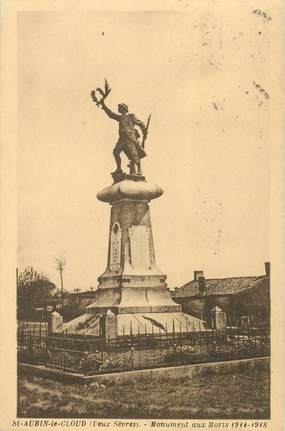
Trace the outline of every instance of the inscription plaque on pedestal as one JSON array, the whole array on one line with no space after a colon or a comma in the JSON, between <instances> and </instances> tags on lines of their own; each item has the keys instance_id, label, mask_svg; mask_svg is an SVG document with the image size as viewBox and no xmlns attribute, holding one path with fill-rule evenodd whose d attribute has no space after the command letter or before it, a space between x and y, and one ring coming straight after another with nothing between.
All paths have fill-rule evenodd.
<instances>
[{"instance_id":1,"label":"inscription plaque on pedestal","mask_svg":"<svg viewBox=\"0 0 285 431\"><path fill-rule=\"evenodd\" d=\"M119 223L117 222L116 221L113 225L111 233L110 260L110 269L113 271L117 271L120 269L121 263L121 249L122 231Z\"/></svg>"},{"instance_id":2,"label":"inscription plaque on pedestal","mask_svg":"<svg viewBox=\"0 0 285 431\"><path fill-rule=\"evenodd\" d=\"M148 269L150 266L150 259L149 236L149 231L148 227L140 225L141 226L131 226L129 229L131 260L131 264L133 268L143 268Z\"/></svg>"}]
</instances>

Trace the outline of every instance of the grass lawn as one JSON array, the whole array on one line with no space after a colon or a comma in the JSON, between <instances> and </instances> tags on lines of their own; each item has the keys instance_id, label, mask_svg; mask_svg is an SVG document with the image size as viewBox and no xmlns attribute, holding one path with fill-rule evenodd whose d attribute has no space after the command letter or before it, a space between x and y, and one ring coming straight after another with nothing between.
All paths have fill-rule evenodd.
<instances>
[{"instance_id":1,"label":"grass lawn","mask_svg":"<svg viewBox=\"0 0 285 431\"><path fill-rule=\"evenodd\" d=\"M32 376L18 376L18 417L26 417L115 418L136 418L185 419L190 418L201 419L206 418L227 419L240 418L245 419L260 418L258 419L269 418L269 398L270 394L269 371L248 369L242 373L232 375L225 375L217 374L204 377L188 378L167 378L160 377L149 382L135 381L102 387L67 384Z\"/></svg>"}]
</instances>

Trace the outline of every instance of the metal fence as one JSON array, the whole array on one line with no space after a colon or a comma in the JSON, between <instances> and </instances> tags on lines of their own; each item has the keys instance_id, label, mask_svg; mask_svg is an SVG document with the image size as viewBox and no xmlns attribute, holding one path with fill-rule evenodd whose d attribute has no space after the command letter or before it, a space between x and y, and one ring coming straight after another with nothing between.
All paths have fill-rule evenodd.
<instances>
[{"instance_id":1,"label":"metal fence","mask_svg":"<svg viewBox=\"0 0 285 431\"><path fill-rule=\"evenodd\" d=\"M53 333L37 328L30 329L19 327L18 332L18 362L37 364L77 373L92 374L169 366L200 363L266 356L270 355L270 339L269 328L252 328L248 329L234 328L228 328L224 330L212 330L162 334L150 334L126 336L105 340L100 337Z\"/></svg>"},{"instance_id":2,"label":"metal fence","mask_svg":"<svg viewBox=\"0 0 285 431\"><path fill-rule=\"evenodd\" d=\"M48 321L38 321L18 320L17 325L18 335L21 334L28 333L36 335L37 334L41 336L47 335L49 332L50 325L49 325Z\"/></svg>"}]
</instances>

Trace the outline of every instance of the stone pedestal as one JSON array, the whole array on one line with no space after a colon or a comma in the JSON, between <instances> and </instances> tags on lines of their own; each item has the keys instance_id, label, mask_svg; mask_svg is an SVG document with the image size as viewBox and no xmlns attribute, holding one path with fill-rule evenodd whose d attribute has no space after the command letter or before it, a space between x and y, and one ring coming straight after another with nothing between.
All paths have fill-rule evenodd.
<instances>
[{"instance_id":1,"label":"stone pedestal","mask_svg":"<svg viewBox=\"0 0 285 431\"><path fill-rule=\"evenodd\" d=\"M99 284L95 302L87 307L87 313L95 314L104 313L109 309L115 314L177 312L181 312L181 306L175 303L171 298L166 286L166 275L156 266L152 229L149 204L150 200L154 199L162 195L163 191L159 186L151 185L144 181L123 180L105 189L98 194L98 199L111 204L111 210L108 257L106 271L98 278Z\"/></svg>"},{"instance_id":2,"label":"stone pedestal","mask_svg":"<svg viewBox=\"0 0 285 431\"><path fill-rule=\"evenodd\" d=\"M98 279L99 284L95 297L95 301L86 308L86 314L80 321L88 334L88 328L92 327L92 333L107 334L107 322L110 320L112 329L108 334L124 335L141 333L182 331L203 329L203 322L191 316L182 313L181 306L173 301L167 288L166 276L156 265L149 204L151 200L160 197L164 191L158 186L147 183L143 178L127 176L127 178L115 183L98 193L97 197L100 201L111 204L111 212L109 234L109 242L107 264L105 271ZM106 317L102 332L102 320L95 318L100 315Z\"/></svg>"}]
</instances>

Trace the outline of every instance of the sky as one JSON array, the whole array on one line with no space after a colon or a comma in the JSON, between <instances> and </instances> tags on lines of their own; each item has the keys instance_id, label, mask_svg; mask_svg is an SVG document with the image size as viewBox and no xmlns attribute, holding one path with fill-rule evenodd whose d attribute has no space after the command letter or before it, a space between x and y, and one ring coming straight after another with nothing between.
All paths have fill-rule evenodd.
<instances>
[{"instance_id":1,"label":"sky","mask_svg":"<svg viewBox=\"0 0 285 431\"><path fill-rule=\"evenodd\" d=\"M109 119L91 101L90 90L103 85L106 76L112 89L107 103L114 111L119 102L124 102L144 122L151 112L150 132L146 144L147 158L143 159L143 170L148 181L159 184L164 190L163 196L150 203L157 265L167 274L169 287L179 286L192 279L194 270L203 270L206 278L264 274L264 261L269 260L269 213L270 191L269 152L270 132L269 127L270 105L270 75L269 65L271 21L254 13L254 2L233 2L208 9L203 2L193 2L182 12L94 12L71 14L60 12L22 12L18 19L18 192L18 264L20 271L29 265L44 273L59 286L59 275L56 269L55 256L64 256L67 262L64 273L64 287L71 291L76 288L85 289L97 286L97 278L106 268L110 206L96 200L97 192L112 183L110 174L115 168L112 152L118 136L117 123Z\"/></svg>"}]
</instances>

